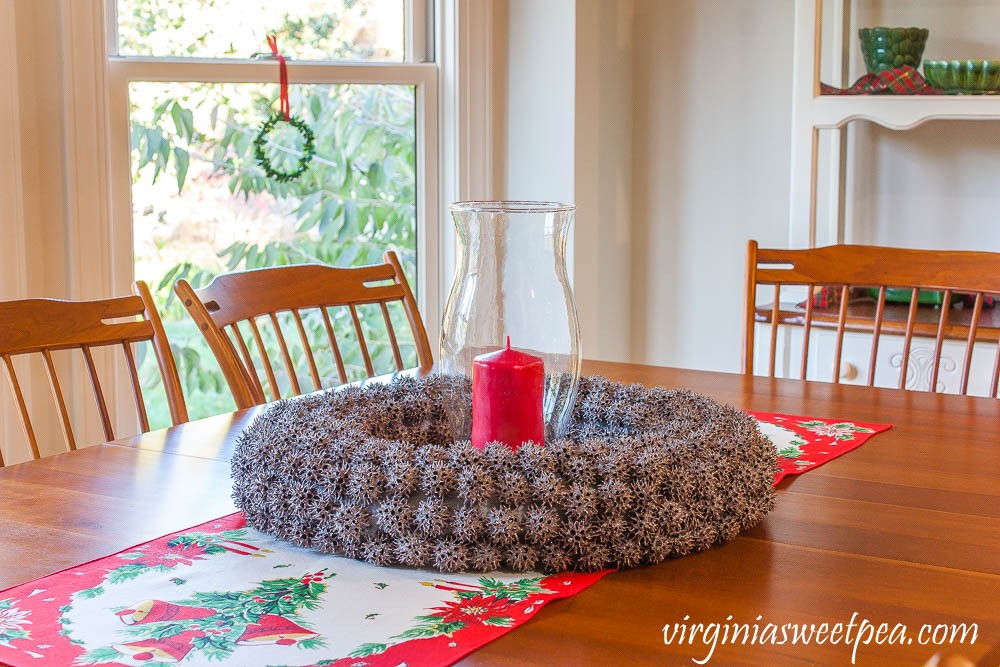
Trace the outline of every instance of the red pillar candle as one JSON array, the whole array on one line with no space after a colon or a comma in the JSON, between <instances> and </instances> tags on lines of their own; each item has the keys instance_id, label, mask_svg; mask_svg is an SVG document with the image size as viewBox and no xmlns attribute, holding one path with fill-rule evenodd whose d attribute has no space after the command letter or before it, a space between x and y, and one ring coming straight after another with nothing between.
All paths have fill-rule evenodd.
<instances>
[{"instance_id":1,"label":"red pillar candle","mask_svg":"<svg viewBox=\"0 0 1000 667\"><path fill-rule=\"evenodd\" d=\"M527 353L511 349L509 335L505 349L475 357L473 367L473 420L471 440L473 446L482 449L489 442L502 441L515 450L528 440L544 445L543 397L544 391L544 364L541 358Z\"/></svg>"}]
</instances>

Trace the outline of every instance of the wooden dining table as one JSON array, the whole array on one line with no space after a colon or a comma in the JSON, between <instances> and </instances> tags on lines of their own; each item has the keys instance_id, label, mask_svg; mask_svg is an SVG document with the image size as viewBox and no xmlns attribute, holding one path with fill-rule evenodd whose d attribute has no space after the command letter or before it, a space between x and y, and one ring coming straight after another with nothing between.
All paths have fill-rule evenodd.
<instances>
[{"instance_id":1,"label":"wooden dining table","mask_svg":"<svg viewBox=\"0 0 1000 667\"><path fill-rule=\"evenodd\" d=\"M692 664L709 653L704 642L664 644L664 627L680 623L833 624L865 619L875 626L905 624L908 642L858 645L857 664L923 664L935 653L958 653L982 665L1000 665L1000 404L999 400L594 361L584 363L584 372L622 381L691 389L741 409L894 425L856 449L803 475L790 475L778 485L775 509L761 523L724 545L657 565L614 572L576 596L547 605L532 621L465 657L462 665ZM239 433L265 407L261 406L0 469L0 590L232 512L229 459ZM854 646L842 643L736 645L719 643L708 664L850 664ZM922 644L918 635L923 625L977 624L975 644Z\"/></svg>"}]
</instances>

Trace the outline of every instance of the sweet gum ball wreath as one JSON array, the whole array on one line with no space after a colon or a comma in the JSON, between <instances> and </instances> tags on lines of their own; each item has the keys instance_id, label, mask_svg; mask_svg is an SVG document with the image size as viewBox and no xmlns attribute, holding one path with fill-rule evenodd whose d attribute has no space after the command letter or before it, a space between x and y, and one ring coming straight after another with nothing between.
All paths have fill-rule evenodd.
<instances>
[{"instance_id":1,"label":"sweet gum ball wreath","mask_svg":"<svg viewBox=\"0 0 1000 667\"><path fill-rule=\"evenodd\" d=\"M692 553L731 539L763 518L773 508L776 452L749 415L687 390L625 385L596 376L582 378L566 435L541 446L528 442L514 452L503 443L491 443L482 451L465 442L453 442L443 402L456 394L453 378L433 376L419 379L401 376L391 383L346 388L278 402L263 413L241 435L232 460L233 498L251 526L294 544L377 564L435 568L442 571L512 569L552 572L638 566Z\"/></svg>"}]
</instances>

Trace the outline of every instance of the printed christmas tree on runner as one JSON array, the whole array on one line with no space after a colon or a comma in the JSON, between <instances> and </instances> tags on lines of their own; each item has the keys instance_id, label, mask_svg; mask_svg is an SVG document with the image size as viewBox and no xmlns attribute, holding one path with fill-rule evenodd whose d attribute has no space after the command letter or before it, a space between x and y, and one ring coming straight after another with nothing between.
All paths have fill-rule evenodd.
<instances>
[{"instance_id":1,"label":"printed christmas tree on runner","mask_svg":"<svg viewBox=\"0 0 1000 667\"><path fill-rule=\"evenodd\" d=\"M298 612L319 608L321 595L327 590L326 579L335 575L320 571L299 577L267 580L250 590L222 592L199 592L187 599L178 601L148 600L117 610L117 617L128 627L124 631L136 639L90 650L80 658L79 664L94 664L117 661L124 655L140 661L173 662L183 659L193 650L200 652L208 659L221 660L228 658L237 646L278 645L293 645L305 649L316 649L325 645L320 635L303 625Z\"/></svg>"}]
</instances>

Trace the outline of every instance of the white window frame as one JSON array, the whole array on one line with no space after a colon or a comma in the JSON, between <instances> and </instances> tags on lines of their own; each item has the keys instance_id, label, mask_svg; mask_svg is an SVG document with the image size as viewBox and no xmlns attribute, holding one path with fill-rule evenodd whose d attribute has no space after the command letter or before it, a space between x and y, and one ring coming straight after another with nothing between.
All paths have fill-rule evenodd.
<instances>
[{"instance_id":1,"label":"white window frame","mask_svg":"<svg viewBox=\"0 0 1000 667\"><path fill-rule=\"evenodd\" d=\"M427 62L427 0L406 0L406 62L396 63L338 61L288 61L288 84L397 84L413 86L415 90L417 202L416 212L417 274L417 299L421 309L435 314L439 311L438 146L438 68L433 62ZM134 266L133 254L128 89L132 82L173 82L254 83L277 81L277 66L273 61L255 60L142 57L113 55L117 52L116 1L106 0L108 34L108 80L111 160L110 171L113 240L112 273L118 290L128 290Z\"/></svg>"}]
</instances>

